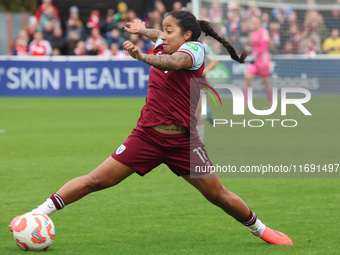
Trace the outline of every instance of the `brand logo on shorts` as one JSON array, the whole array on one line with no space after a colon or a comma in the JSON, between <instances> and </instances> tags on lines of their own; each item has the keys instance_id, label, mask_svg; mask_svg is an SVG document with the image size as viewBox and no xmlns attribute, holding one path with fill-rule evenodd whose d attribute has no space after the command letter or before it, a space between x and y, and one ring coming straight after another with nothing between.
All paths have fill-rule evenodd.
<instances>
[{"instance_id":1,"label":"brand logo on shorts","mask_svg":"<svg viewBox=\"0 0 340 255\"><path fill-rule=\"evenodd\" d=\"M126 148L126 146L122 144L123 145L119 145L121 146L116 150L116 153L117 155L122 153Z\"/></svg>"}]
</instances>

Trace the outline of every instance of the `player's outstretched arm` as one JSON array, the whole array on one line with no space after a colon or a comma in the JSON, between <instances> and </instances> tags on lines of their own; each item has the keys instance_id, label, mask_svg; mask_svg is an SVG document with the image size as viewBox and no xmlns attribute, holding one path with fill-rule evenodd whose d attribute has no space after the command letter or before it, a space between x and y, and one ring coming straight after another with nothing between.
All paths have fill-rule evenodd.
<instances>
[{"instance_id":1,"label":"player's outstretched arm","mask_svg":"<svg viewBox=\"0 0 340 255\"><path fill-rule=\"evenodd\" d=\"M155 29L147 29L145 26L145 22L143 22L139 19L132 20L134 21L132 22L128 22L124 28L122 29L132 34L138 34L143 35L147 37L154 42L156 42L162 32L162 31Z\"/></svg>"},{"instance_id":2,"label":"player's outstretched arm","mask_svg":"<svg viewBox=\"0 0 340 255\"><path fill-rule=\"evenodd\" d=\"M158 69L168 71L174 71L182 69L189 69L192 65L192 61L190 56L186 53L180 52L176 52L170 56L170 54L158 55L144 54L140 52L140 50L130 41L128 40L123 43L124 50L128 51L131 56L136 59L144 62Z\"/></svg>"}]
</instances>

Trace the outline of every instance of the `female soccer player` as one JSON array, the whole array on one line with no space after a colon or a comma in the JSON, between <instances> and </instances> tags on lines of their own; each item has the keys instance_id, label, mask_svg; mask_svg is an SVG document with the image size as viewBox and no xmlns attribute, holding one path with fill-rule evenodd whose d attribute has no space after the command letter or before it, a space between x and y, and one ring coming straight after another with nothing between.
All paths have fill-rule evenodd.
<instances>
[{"instance_id":1,"label":"female soccer player","mask_svg":"<svg viewBox=\"0 0 340 255\"><path fill-rule=\"evenodd\" d=\"M270 40L268 32L263 26L259 17L252 18L252 23L254 27L254 31L251 33L250 38L252 46L252 52L250 58L250 64L248 64L247 69L245 75L246 85L244 88L245 105L247 106L247 102L248 88L251 87L252 82L258 74L262 79L262 81L265 86L266 93L268 101L268 106L272 106L272 87L269 80L270 74L270 69L271 61L269 49L269 42Z\"/></svg>"},{"instance_id":2,"label":"female soccer player","mask_svg":"<svg viewBox=\"0 0 340 255\"><path fill-rule=\"evenodd\" d=\"M133 23L128 23L126 30L131 33L137 33L148 37L156 43L153 55L144 54L130 41L124 42L123 46L133 58L151 64L148 95L136 127L126 141L108 158L99 166L88 174L71 180L33 211L44 213L48 215L76 201L90 193L110 187L117 184L135 172L140 175L144 175L163 162L176 174L182 177L201 192L208 200L217 206L249 228L251 232L267 242L279 245L293 245L292 241L285 234L272 230L264 225L237 195L229 191L223 186L215 173L211 174L214 178L205 178L206 174L190 178L190 172L195 170L191 165L205 166L211 164L203 145L198 137L194 121L195 110L199 99L199 88L190 83L191 78L201 77L204 67L204 50L202 44L197 41L202 31L222 43L228 50L235 61L244 62L246 55L238 56L232 46L213 30L211 24L205 21L198 21L191 13L184 11L176 11L170 13L163 21L163 31L145 28L144 24L137 20Z\"/></svg>"}]
</instances>

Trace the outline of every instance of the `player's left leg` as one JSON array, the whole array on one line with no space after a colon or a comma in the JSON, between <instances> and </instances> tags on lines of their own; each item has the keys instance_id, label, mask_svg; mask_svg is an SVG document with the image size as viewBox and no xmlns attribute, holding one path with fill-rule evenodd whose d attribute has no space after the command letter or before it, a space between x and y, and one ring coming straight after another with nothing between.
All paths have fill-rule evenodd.
<instances>
[{"instance_id":1,"label":"player's left leg","mask_svg":"<svg viewBox=\"0 0 340 255\"><path fill-rule=\"evenodd\" d=\"M32 210L40 213L41 212L47 215L51 214L57 210L59 210L72 203L80 199L90 193L111 187L112 186L116 185L129 176L135 172L133 169L119 162L113 158L109 157L101 164L95 169L89 173L89 174L77 177L69 181L60 189L55 193L36 209Z\"/></svg>"},{"instance_id":2,"label":"player's left leg","mask_svg":"<svg viewBox=\"0 0 340 255\"><path fill-rule=\"evenodd\" d=\"M207 177L203 176L199 178L192 178L188 175L182 177L188 182L200 191L210 202L219 207L223 210L228 214L237 220L244 225L247 226L252 233L268 243L279 245L294 245L290 238L283 233L273 230L267 227L257 218L256 214L252 212L239 196L227 190L222 184L216 174L217 173L212 173Z\"/></svg>"},{"instance_id":3,"label":"player's left leg","mask_svg":"<svg viewBox=\"0 0 340 255\"><path fill-rule=\"evenodd\" d=\"M190 175L182 176L189 183L199 190L206 199L223 210L228 214L238 220L246 219L250 215L250 210L240 197L233 193L229 191L224 187L215 173L210 173L208 177L203 176L199 178L191 178Z\"/></svg>"}]
</instances>

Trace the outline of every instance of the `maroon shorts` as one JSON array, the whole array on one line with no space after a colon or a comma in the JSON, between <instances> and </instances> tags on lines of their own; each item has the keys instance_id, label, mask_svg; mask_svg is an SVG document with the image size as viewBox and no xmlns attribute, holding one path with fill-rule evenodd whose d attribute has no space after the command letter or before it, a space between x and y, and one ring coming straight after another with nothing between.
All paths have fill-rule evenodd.
<instances>
[{"instance_id":1,"label":"maroon shorts","mask_svg":"<svg viewBox=\"0 0 340 255\"><path fill-rule=\"evenodd\" d=\"M192 174L196 174L195 170L212 165L205 150L204 145L198 137L192 138L190 142L190 133L178 134L164 134L157 131L150 127L144 128L138 127L133 130L131 135L127 139L111 156L121 163L135 170L138 174L143 176L162 163L166 164L175 174L179 176Z\"/></svg>"}]
</instances>

